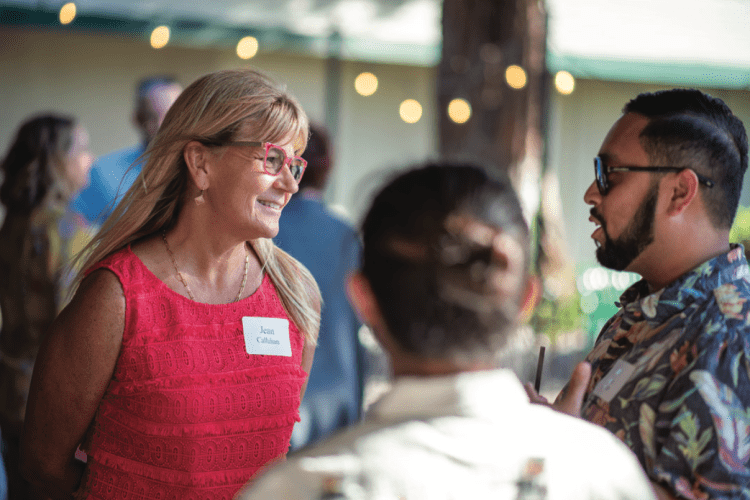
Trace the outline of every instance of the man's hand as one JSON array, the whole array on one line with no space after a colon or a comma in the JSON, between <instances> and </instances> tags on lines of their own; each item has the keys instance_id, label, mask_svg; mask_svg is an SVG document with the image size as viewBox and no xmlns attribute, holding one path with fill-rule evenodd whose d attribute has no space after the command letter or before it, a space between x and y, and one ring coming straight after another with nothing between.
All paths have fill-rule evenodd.
<instances>
[{"instance_id":1,"label":"man's hand","mask_svg":"<svg viewBox=\"0 0 750 500\"><path fill-rule=\"evenodd\" d=\"M566 387L559 395L554 403L550 405L546 398L538 394L530 383L525 384L525 389L531 403L548 406L560 412L579 418L584 395L589 383L591 376L591 365L585 361L577 364Z\"/></svg>"}]
</instances>

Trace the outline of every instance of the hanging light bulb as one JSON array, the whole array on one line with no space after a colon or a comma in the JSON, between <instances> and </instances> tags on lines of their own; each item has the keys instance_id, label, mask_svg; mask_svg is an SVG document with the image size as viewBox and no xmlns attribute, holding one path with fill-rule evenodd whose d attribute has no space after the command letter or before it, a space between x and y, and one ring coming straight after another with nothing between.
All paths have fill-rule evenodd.
<instances>
[{"instance_id":1,"label":"hanging light bulb","mask_svg":"<svg viewBox=\"0 0 750 500\"><path fill-rule=\"evenodd\" d=\"M376 76L372 73L368 72L364 72L359 74L356 78L354 83L355 89L360 95L365 96L369 96L375 93L378 87L378 80Z\"/></svg>"},{"instance_id":2,"label":"hanging light bulb","mask_svg":"<svg viewBox=\"0 0 750 500\"><path fill-rule=\"evenodd\" d=\"M554 79L556 88L559 93L563 95L569 95L574 91L575 87L575 80L571 73L567 71L562 70L557 72Z\"/></svg>"},{"instance_id":3,"label":"hanging light bulb","mask_svg":"<svg viewBox=\"0 0 750 500\"><path fill-rule=\"evenodd\" d=\"M422 108L421 104L417 101L413 99L407 99L402 102L399 109L399 113L401 118L404 122L412 124L418 122L422 115Z\"/></svg>"},{"instance_id":4,"label":"hanging light bulb","mask_svg":"<svg viewBox=\"0 0 750 500\"><path fill-rule=\"evenodd\" d=\"M462 124L468 121L472 113L472 109L470 103L466 100L462 98L457 98L450 101L447 109L449 118L454 122L458 124Z\"/></svg>"},{"instance_id":5,"label":"hanging light bulb","mask_svg":"<svg viewBox=\"0 0 750 500\"><path fill-rule=\"evenodd\" d=\"M152 31L150 39L151 46L156 49L160 49L167 45L169 41L170 35L170 29L166 26L162 25L157 27Z\"/></svg>"},{"instance_id":6,"label":"hanging light bulb","mask_svg":"<svg viewBox=\"0 0 750 500\"><path fill-rule=\"evenodd\" d=\"M242 59L246 60L252 58L257 54L259 46L258 41L255 37L248 36L241 39L238 43L236 48L236 52L238 56Z\"/></svg>"},{"instance_id":7,"label":"hanging light bulb","mask_svg":"<svg viewBox=\"0 0 750 500\"><path fill-rule=\"evenodd\" d=\"M77 11L76 6L72 1L63 5L60 10L59 15L59 20L61 24L66 25L71 23L75 19Z\"/></svg>"},{"instance_id":8,"label":"hanging light bulb","mask_svg":"<svg viewBox=\"0 0 750 500\"><path fill-rule=\"evenodd\" d=\"M506 81L511 88L517 89L521 89L525 87L527 82L527 76L525 70L521 67L517 65L512 65L507 67L505 73Z\"/></svg>"}]
</instances>

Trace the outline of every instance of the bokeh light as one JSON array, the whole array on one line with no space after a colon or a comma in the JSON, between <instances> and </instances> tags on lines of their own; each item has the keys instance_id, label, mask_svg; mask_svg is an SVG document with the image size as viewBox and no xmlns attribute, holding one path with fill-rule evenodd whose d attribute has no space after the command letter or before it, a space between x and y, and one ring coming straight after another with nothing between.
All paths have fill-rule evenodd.
<instances>
[{"instance_id":1,"label":"bokeh light","mask_svg":"<svg viewBox=\"0 0 750 500\"><path fill-rule=\"evenodd\" d=\"M457 98L452 100L451 100L448 106L448 115L453 122L460 124L462 124L468 121L472 113L472 109L470 103L466 100L462 98Z\"/></svg>"},{"instance_id":2,"label":"bokeh light","mask_svg":"<svg viewBox=\"0 0 750 500\"><path fill-rule=\"evenodd\" d=\"M579 292L583 295L587 295L592 292L601 291L609 287L611 287L619 291L623 291L636 282L639 278L636 274L628 272L620 272L608 270L602 267L597 266L588 269L581 275L577 281L577 285Z\"/></svg>"},{"instance_id":3,"label":"bokeh light","mask_svg":"<svg viewBox=\"0 0 750 500\"><path fill-rule=\"evenodd\" d=\"M170 29L166 26L162 25L157 27L152 31L150 39L151 46L156 49L160 49L167 45L169 41L170 35Z\"/></svg>"},{"instance_id":4,"label":"bokeh light","mask_svg":"<svg viewBox=\"0 0 750 500\"><path fill-rule=\"evenodd\" d=\"M515 89L521 89L525 87L527 82L527 77L526 73L524 69L517 65L512 65L507 67L505 74L506 80L509 86Z\"/></svg>"},{"instance_id":5,"label":"bokeh light","mask_svg":"<svg viewBox=\"0 0 750 500\"><path fill-rule=\"evenodd\" d=\"M60 10L59 15L59 19L61 24L65 25L71 23L75 19L77 11L76 6L72 1L63 5Z\"/></svg>"},{"instance_id":6,"label":"bokeh light","mask_svg":"<svg viewBox=\"0 0 750 500\"><path fill-rule=\"evenodd\" d=\"M246 60L252 58L257 54L259 46L258 41L255 37L248 36L241 39L238 43L236 48L236 52L239 57Z\"/></svg>"},{"instance_id":7,"label":"bokeh light","mask_svg":"<svg viewBox=\"0 0 750 500\"><path fill-rule=\"evenodd\" d=\"M403 101L400 105L399 112L401 119L407 123L413 124L419 121L422 115L422 108L421 104L417 101L413 99L408 99Z\"/></svg>"},{"instance_id":8,"label":"bokeh light","mask_svg":"<svg viewBox=\"0 0 750 500\"><path fill-rule=\"evenodd\" d=\"M574 91L575 87L575 80L571 73L563 70L557 72L554 80L556 89L560 94L565 95L569 95Z\"/></svg>"},{"instance_id":9,"label":"bokeh light","mask_svg":"<svg viewBox=\"0 0 750 500\"><path fill-rule=\"evenodd\" d=\"M354 83L355 89L360 95L365 96L369 96L375 93L378 87L378 80L376 76L372 73L368 72L364 72L359 74L356 78Z\"/></svg>"}]
</instances>

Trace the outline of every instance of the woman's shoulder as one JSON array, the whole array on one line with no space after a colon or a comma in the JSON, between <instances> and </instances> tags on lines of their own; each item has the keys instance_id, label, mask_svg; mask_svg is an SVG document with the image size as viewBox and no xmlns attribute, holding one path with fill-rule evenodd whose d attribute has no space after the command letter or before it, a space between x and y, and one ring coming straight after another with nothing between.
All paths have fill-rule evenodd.
<instances>
[{"instance_id":1,"label":"woman's shoulder","mask_svg":"<svg viewBox=\"0 0 750 500\"><path fill-rule=\"evenodd\" d=\"M116 250L90 267L85 272L85 277L99 270L105 270L109 271L116 276L123 288L127 288L131 282L153 281L154 277L149 267L143 261L137 250L136 244L129 244L117 250Z\"/></svg>"},{"instance_id":2,"label":"woman's shoulder","mask_svg":"<svg viewBox=\"0 0 750 500\"><path fill-rule=\"evenodd\" d=\"M95 268L83 278L80 285L75 295L86 295L89 300L100 299L106 296L110 297L114 296L119 297L123 296L123 291L122 284L118 275L108 268Z\"/></svg>"},{"instance_id":3,"label":"woman's shoulder","mask_svg":"<svg viewBox=\"0 0 750 500\"><path fill-rule=\"evenodd\" d=\"M103 268L113 270L120 268L125 263L132 259L133 255L128 245L111 253L97 262L88 269L87 269L85 274L87 275L99 269Z\"/></svg>"}]
</instances>

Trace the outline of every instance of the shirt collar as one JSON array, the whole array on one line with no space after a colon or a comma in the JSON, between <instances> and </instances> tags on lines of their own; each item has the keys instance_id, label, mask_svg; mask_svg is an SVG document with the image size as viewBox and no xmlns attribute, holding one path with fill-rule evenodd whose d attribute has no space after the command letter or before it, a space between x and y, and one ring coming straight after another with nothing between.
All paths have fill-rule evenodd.
<instances>
[{"instance_id":1,"label":"shirt collar","mask_svg":"<svg viewBox=\"0 0 750 500\"><path fill-rule=\"evenodd\" d=\"M395 380L391 389L370 408L367 419L375 419L383 421L397 421L446 416L463 416L467 415L494 418L499 414L513 408L529 404L527 395L515 374L509 369L500 369L471 372L464 372L457 375L428 377L401 377Z\"/></svg>"},{"instance_id":2,"label":"shirt collar","mask_svg":"<svg viewBox=\"0 0 750 500\"><path fill-rule=\"evenodd\" d=\"M640 280L625 291L621 296L617 306L623 308L624 319L630 322L639 321L646 319L657 324L662 322L688 307L696 301L704 298L719 286L744 278L750 274L742 245L733 243L729 251L703 263L663 288L650 294L645 280Z\"/></svg>"}]
</instances>

